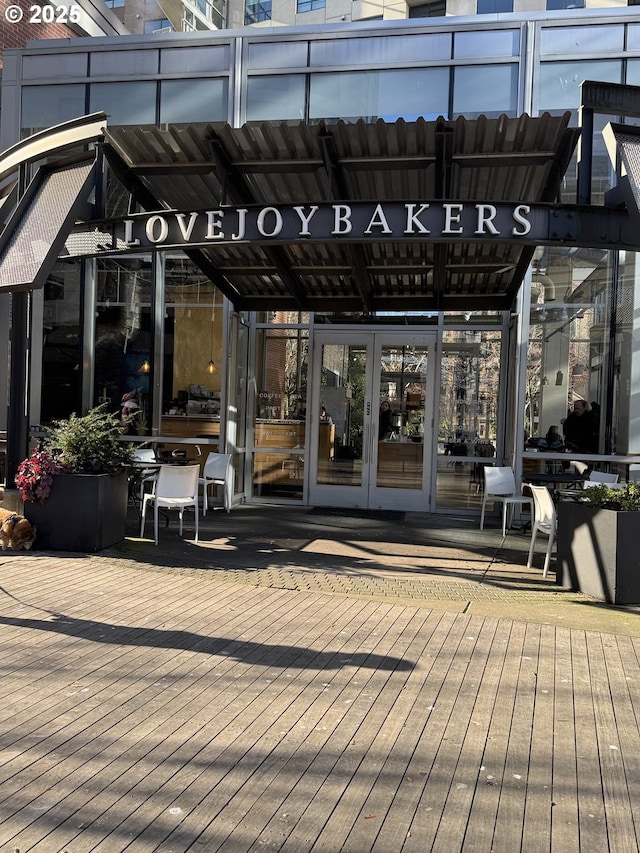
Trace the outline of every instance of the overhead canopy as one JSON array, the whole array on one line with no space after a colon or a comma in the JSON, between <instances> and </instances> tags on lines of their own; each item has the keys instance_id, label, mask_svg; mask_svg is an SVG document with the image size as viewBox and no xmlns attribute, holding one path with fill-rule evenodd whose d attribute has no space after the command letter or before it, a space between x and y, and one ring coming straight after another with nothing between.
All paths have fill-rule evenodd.
<instances>
[{"instance_id":1,"label":"overhead canopy","mask_svg":"<svg viewBox=\"0 0 640 853\"><path fill-rule=\"evenodd\" d=\"M105 152L114 170L145 210L195 211L227 205L258 205L420 201L503 202L531 204L554 201L578 139L579 129L569 128L569 113L559 116L466 119L386 123L382 121L309 125L250 124L242 127L199 125L170 129L127 127L105 129ZM474 241L404 241L401 234L397 239L364 243L329 240L322 243L300 240L274 245L243 243L186 251L238 308L257 310L293 309L336 312L425 310L509 310L535 249L510 240Z\"/></svg>"}]
</instances>

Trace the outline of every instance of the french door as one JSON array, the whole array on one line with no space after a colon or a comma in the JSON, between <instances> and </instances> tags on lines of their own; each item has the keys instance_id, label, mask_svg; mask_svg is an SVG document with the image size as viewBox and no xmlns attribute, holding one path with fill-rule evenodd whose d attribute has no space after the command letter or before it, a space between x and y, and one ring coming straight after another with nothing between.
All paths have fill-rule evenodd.
<instances>
[{"instance_id":1,"label":"french door","mask_svg":"<svg viewBox=\"0 0 640 853\"><path fill-rule=\"evenodd\" d=\"M432 459L434 408L437 397L434 392L436 333L339 331L315 332L313 358L310 458L310 501L316 505L429 511L430 464Z\"/></svg>"}]
</instances>

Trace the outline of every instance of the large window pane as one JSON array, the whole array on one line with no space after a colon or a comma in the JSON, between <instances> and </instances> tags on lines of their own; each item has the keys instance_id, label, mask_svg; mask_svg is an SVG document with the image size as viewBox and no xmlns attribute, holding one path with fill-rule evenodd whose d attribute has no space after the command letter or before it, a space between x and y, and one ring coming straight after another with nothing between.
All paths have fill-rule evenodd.
<instances>
[{"instance_id":1,"label":"large window pane","mask_svg":"<svg viewBox=\"0 0 640 853\"><path fill-rule=\"evenodd\" d=\"M580 53L587 52L622 51L624 47L624 26L620 24L607 26L553 27L542 28L540 34L540 52L542 56Z\"/></svg>"},{"instance_id":2,"label":"large window pane","mask_svg":"<svg viewBox=\"0 0 640 853\"><path fill-rule=\"evenodd\" d=\"M612 432L612 452L636 454L640 452L640 395L637 391L638 385L637 377L640 373L640 355L637 344L640 339L640 254L629 252L621 254L620 277L615 303L616 351L616 367L614 374Z\"/></svg>"},{"instance_id":3,"label":"large window pane","mask_svg":"<svg viewBox=\"0 0 640 853\"><path fill-rule=\"evenodd\" d=\"M170 21L164 17L160 19L152 20L148 20L144 22L144 32L149 34L161 31L172 31L173 29Z\"/></svg>"},{"instance_id":4,"label":"large window pane","mask_svg":"<svg viewBox=\"0 0 640 853\"><path fill-rule=\"evenodd\" d=\"M526 385L525 432L534 445L555 425L564 436L566 420L577 399L586 401L594 411L593 432L588 441L569 447L574 452L603 452L605 441L603 419L606 405L605 392L609 359L609 323L610 279L608 271L608 251L576 248L567 250L552 249L538 249L535 255L531 294L530 333Z\"/></svg>"},{"instance_id":5,"label":"large window pane","mask_svg":"<svg viewBox=\"0 0 640 853\"><path fill-rule=\"evenodd\" d=\"M518 69L516 65L494 65L490 66L479 66L459 67L454 70L453 111L454 117L463 114L469 118L481 115L497 115L504 114L515 117L517 108L518 82Z\"/></svg>"},{"instance_id":6,"label":"large window pane","mask_svg":"<svg viewBox=\"0 0 640 853\"><path fill-rule=\"evenodd\" d=\"M22 77L25 81L30 80L43 79L50 81L57 78L85 77L87 69L87 52L70 53L37 55L33 56L26 55L22 57Z\"/></svg>"},{"instance_id":7,"label":"large window pane","mask_svg":"<svg viewBox=\"0 0 640 853\"><path fill-rule=\"evenodd\" d=\"M315 66L329 66L344 65L350 67L358 65L374 65L380 63L403 63L413 61L427 61L448 60L451 56L451 35L447 33L396 37L334 39L312 42L310 48L310 65Z\"/></svg>"},{"instance_id":8,"label":"large window pane","mask_svg":"<svg viewBox=\"0 0 640 853\"><path fill-rule=\"evenodd\" d=\"M580 84L586 80L621 83L622 63L618 60L603 60L599 61L580 61L543 63L540 67L539 78L539 111L577 109L580 105Z\"/></svg>"},{"instance_id":9,"label":"large window pane","mask_svg":"<svg viewBox=\"0 0 640 853\"><path fill-rule=\"evenodd\" d=\"M309 120L328 119L356 120L362 118L373 120L381 118L391 121L401 117L411 121L421 116L432 120L441 115L448 117L449 70L444 68L430 69L408 69L404 71L381 71L334 74L319 74L311 76Z\"/></svg>"},{"instance_id":10,"label":"large window pane","mask_svg":"<svg viewBox=\"0 0 640 853\"><path fill-rule=\"evenodd\" d=\"M161 82L160 97L160 120L161 124L178 123L191 123L215 121L226 121L228 114L228 99L227 95L228 83L225 78L215 79L208 79L166 80Z\"/></svg>"},{"instance_id":11,"label":"large window pane","mask_svg":"<svg viewBox=\"0 0 640 853\"><path fill-rule=\"evenodd\" d=\"M248 44L248 68L253 70L273 68L298 68L307 66L308 50L308 42L264 43Z\"/></svg>"},{"instance_id":12,"label":"large window pane","mask_svg":"<svg viewBox=\"0 0 640 853\"><path fill-rule=\"evenodd\" d=\"M102 260L97 261L97 300L94 398L96 402L106 402L112 412L120 412L123 395L128 394L136 407L136 421L131 431L144 435L150 432L150 381L155 369L151 357L151 260L134 259Z\"/></svg>"},{"instance_id":13,"label":"large window pane","mask_svg":"<svg viewBox=\"0 0 640 853\"><path fill-rule=\"evenodd\" d=\"M69 413L79 410L80 396L80 365L81 361L79 320L80 316L81 290L80 266L78 262L56 264L45 285L44 292L43 325L43 349L40 421L48 424L52 419L68 417Z\"/></svg>"},{"instance_id":14,"label":"large window pane","mask_svg":"<svg viewBox=\"0 0 640 853\"><path fill-rule=\"evenodd\" d=\"M441 508L480 508L484 464L494 464L497 448L500 370L501 362L501 334L497 331L452 331L444 331L440 379L437 478L437 505Z\"/></svg>"},{"instance_id":15,"label":"large window pane","mask_svg":"<svg viewBox=\"0 0 640 853\"><path fill-rule=\"evenodd\" d=\"M257 355L256 370L257 398L253 462L253 496L287 498L298 500L302 499L306 451L306 433L305 429L308 365L308 331L300 329L275 328L258 330L256 350Z\"/></svg>"},{"instance_id":16,"label":"large window pane","mask_svg":"<svg viewBox=\"0 0 640 853\"><path fill-rule=\"evenodd\" d=\"M255 77L248 78L247 89L247 100L246 121L287 120L304 120L305 114L305 79L304 75L290 76L277 76Z\"/></svg>"},{"instance_id":17,"label":"large window pane","mask_svg":"<svg viewBox=\"0 0 640 853\"><path fill-rule=\"evenodd\" d=\"M585 8L585 0L547 0L546 6L547 10L559 10L581 8Z\"/></svg>"},{"instance_id":18,"label":"large window pane","mask_svg":"<svg viewBox=\"0 0 640 853\"><path fill-rule=\"evenodd\" d=\"M29 135L37 130L47 128L65 121L85 114L85 84L73 84L71 85L26 87L22 91L22 116L21 125L23 136Z\"/></svg>"},{"instance_id":19,"label":"large window pane","mask_svg":"<svg viewBox=\"0 0 640 853\"><path fill-rule=\"evenodd\" d=\"M626 82L629 85L636 86L640 85L640 59L630 59L627 61Z\"/></svg>"},{"instance_id":20,"label":"large window pane","mask_svg":"<svg viewBox=\"0 0 640 853\"><path fill-rule=\"evenodd\" d=\"M160 69L162 74L184 74L198 72L224 71L228 68L230 49L228 45L191 48L184 46L178 49L162 49L160 55Z\"/></svg>"},{"instance_id":21,"label":"large window pane","mask_svg":"<svg viewBox=\"0 0 640 853\"><path fill-rule=\"evenodd\" d=\"M513 0L478 0L477 13L480 14L491 14L508 13L513 12Z\"/></svg>"},{"instance_id":22,"label":"large window pane","mask_svg":"<svg viewBox=\"0 0 640 853\"><path fill-rule=\"evenodd\" d=\"M630 24L627 27L627 46L629 50L636 50L640 49L640 24Z\"/></svg>"},{"instance_id":23,"label":"large window pane","mask_svg":"<svg viewBox=\"0 0 640 853\"><path fill-rule=\"evenodd\" d=\"M519 45L520 39L518 30L484 30L482 31L456 33L454 43L454 58L461 59L506 56L517 56L519 52Z\"/></svg>"},{"instance_id":24,"label":"large window pane","mask_svg":"<svg viewBox=\"0 0 640 853\"><path fill-rule=\"evenodd\" d=\"M271 20L272 12L272 0L250 0L245 7L245 27L252 24Z\"/></svg>"},{"instance_id":25,"label":"large window pane","mask_svg":"<svg viewBox=\"0 0 640 853\"><path fill-rule=\"evenodd\" d=\"M90 112L103 110L108 114L110 126L137 124L156 124L156 83L151 81L144 82L94 83L90 85Z\"/></svg>"},{"instance_id":26,"label":"large window pane","mask_svg":"<svg viewBox=\"0 0 640 853\"><path fill-rule=\"evenodd\" d=\"M297 4L296 11L299 14L315 10L317 9L321 9L326 7L326 0L297 0Z\"/></svg>"},{"instance_id":27,"label":"large window pane","mask_svg":"<svg viewBox=\"0 0 640 853\"><path fill-rule=\"evenodd\" d=\"M116 76L123 77L127 75L139 75L146 76L158 73L158 50L139 50L115 51L96 51L91 54L91 75L96 76Z\"/></svg>"}]
</instances>

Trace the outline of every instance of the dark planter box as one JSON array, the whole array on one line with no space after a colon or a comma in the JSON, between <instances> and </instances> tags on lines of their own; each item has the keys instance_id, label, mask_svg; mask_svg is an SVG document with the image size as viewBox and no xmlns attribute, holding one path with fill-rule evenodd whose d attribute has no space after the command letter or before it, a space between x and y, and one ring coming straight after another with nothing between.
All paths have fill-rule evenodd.
<instances>
[{"instance_id":1,"label":"dark planter box","mask_svg":"<svg viewBox=\"0 0 640 853\"><path fill-rule=\"evenodd\" d=\"M640 604L640 548L638 544L638 533L640 526L640 512L622 512L591 507L570 501L561 501L558 506L557 555L557 581L565 589L578 590L601 600L616 604Z\"/></svg>"},{"instance_id":2,"label":"dark planter box","mask_svg":"<svg viewBox=\"0 0 640 853\"><path fill-rule=\"evenodd\" d=\"M114 544L125 538L128 497L128 475L124 474L64 474L56 476L49 496L43 505L25 501L24 513L28 520L37 527L36 547L44 550L82 552L97 552Z\"/></svg>"}]
</instances>

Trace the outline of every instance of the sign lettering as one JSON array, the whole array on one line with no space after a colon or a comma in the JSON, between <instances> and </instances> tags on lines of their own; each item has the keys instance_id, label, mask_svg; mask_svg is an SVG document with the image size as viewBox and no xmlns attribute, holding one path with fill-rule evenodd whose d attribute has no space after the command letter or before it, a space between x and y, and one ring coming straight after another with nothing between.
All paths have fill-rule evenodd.
<instances>
[{"instance_id":1,"label":"sign lettering","mask_svg":"<svg viewBox=\"0 0 640 853\"><path fill-rule=\"evenodd\" d=\"M114 246L161 248L182 245L204 246L215 243L266 242L291 242L302 239L320 241L345 238L351 241L378 239L385 240L419 239L427 241L530 238L538 236L545 240L549 213L526 204L467 203L450 201L430 202L346 203L294 205L273 205L261 207L224 207L202 211L165 211L134 215L113 223Z\"/></svg>"}]
</instances>

